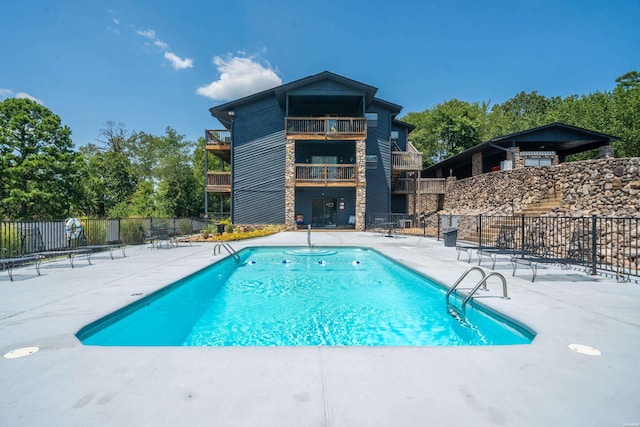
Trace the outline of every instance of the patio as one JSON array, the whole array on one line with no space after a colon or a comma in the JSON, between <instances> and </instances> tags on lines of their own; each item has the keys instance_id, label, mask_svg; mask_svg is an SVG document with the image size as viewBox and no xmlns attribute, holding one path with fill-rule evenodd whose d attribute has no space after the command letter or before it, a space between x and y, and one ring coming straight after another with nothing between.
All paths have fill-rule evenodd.
<instances>
[{"instance_id":1,"label":"patio","mask_svg":"<svg viewBox=\"0 0 640 427\"><path fill-rule=\"evenodd\" d=\"M125 258L110 259L106 252L92 256L92 265L79 262L73 270L66 260L42 263L40 277L32 267L14 269L14 283L3 271L0 277L0 352L36 345L40 351L26 357L0 360L0 372L4 385L0 393L0 410L4 425L174 425L383 426L517 425L522 426L575 425L620 425L640 422L640 384L637 366L640 338L640 286L635 283L618 284L613 278L586 275L582 270L565 270L549 265L540 266L535 283L524 269L513 278L507 257L499 261L495 268L508 278L510 301L489 297L481 302L537 331L532 345L477 347L85 347L73 335L83 326L227 255L212 255L215 243L194 243L191 247L182 245L170 251L129 247ZM316 245L370 246L449 287L470 265L456 260L455 248L446 248L436 239L405 236L389 239L366 232L312 232L311 242ZM289 232L230 244L237 250L254 245L306 245L307 233ZM574 343L592 346L602 351L602 356L588 356L568 349ZM495 296L503 291L497 282L488 282Z\"/></svg>"}]
</instances>

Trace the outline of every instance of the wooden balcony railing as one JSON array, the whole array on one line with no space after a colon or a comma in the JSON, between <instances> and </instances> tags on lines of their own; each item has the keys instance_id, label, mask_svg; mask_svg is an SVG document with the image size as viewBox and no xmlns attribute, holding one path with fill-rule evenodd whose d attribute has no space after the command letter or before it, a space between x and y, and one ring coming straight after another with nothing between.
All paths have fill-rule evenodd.
<instances>
[{"instance_id":1,"label":"wooden balcony railing","mask_svg":"<svg viewBox=\"0 0 640 427\"><path fill-rule=\"evenodd\" d=\"M310 186L319 185L355 185L357 181L356 168L356 164L295 164L295 173L296 185L306 185Z\"/></svg>"},{"instance_id":2,"label":"wooden balcony railing","mask_svg":"<svg viewBox=\"0 0 640 427\"><path fill-rule=\"evenodd\" d=\"M366 119L359 117L344 118L332 117L321 118L287 117L285 120L285 130L287 138L304 139L365 139L367 132Z\"/></svg>"},{"instance_id":3,"label":"wooden balcony railing","mask_svg":"<svg viewBox=\"0 0 640 427\"><path fill-rule=\"evenodd\" d=\"M231 172L207 172L207 182L206 191L212 193L224 194L225 193L230 193L231 189Z\"/></svg>"},{"instance_id":4,"label":"wooden balcony railing","mask_svg":"<svg viewBox=\"0 0 640 427\"><path fill-rule=\"evenodd\" d=\"M446 186L446 178L420 178L418 181L418 185L420 190L420 194L445 194ZM394 189L394 194L415 194L415 182L413 178L402 178L404 179L399 179Z\"/></svg>"},{"instance_id":5,"label":"wooden balcony railing","mask_svg":"<svg viewBox=\"0 0 640 427\"><path fill-rule=\"evenodd\" d=\"M420 152L404 151L392 151L392 169L399 171L417 171L422 169L422 155Z\"/></svg>"}]
</instances>

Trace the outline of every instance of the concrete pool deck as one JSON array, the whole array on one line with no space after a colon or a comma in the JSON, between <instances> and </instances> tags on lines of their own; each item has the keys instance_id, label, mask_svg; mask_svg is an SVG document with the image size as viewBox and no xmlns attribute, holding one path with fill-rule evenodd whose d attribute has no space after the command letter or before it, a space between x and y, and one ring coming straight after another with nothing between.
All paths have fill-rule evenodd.
<instances>
[{"instance_id":1,"label":"concrete pool deck","mask_svg":"<svg viewBox=\"0 0 640 427\"><path fill-rule=\"evenodd\" d=\"M507 278L510 301L498 298L502 291L500 281L489 280L490 298L481 299L484 304L538 332L531 345L476 347L109 347L83 346L74 335L81 327L227 255L212 256L214 243L196 243L172 249L127 248L127 257L111 260L107 253L94 256L91 265L79 258L72 270L67 260L42 263L40 278L33 267L15 269L12 283L5 272L0 272L0 353L27 347L39 347L39 351L26 357L0 360L0 417L2 426L100 426L104 425L183 426L436 426L466 425L489 426L609 426L640 425L640 285L541 264L534 284L529 268L519 267L515 278L506 257L495 266ZM388 238L360 232L312 232L314 245L369 246L450 287L469 266L466 261L456 261L456 251L431 238L408 237ZM290 232L231 244L237 250L247 246L284 245L306 245L307 233ZM570 344L584 344L601 350L601 356L584 355L569 349Z\"/></svg>"}]
</instances>

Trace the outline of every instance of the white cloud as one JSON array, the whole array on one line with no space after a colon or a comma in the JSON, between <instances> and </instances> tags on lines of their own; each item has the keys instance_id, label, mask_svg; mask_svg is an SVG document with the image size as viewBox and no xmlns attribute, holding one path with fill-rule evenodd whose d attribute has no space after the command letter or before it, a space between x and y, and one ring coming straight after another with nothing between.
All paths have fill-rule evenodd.
<instances>
[{"instance_id":1,"label":"white cloud","mask_svg":"<svg viewBox=\"0 0 640 427\"><path fill-rule=\"evenodd\" d=\"M41 100L27 93L23 92L18 92L14 94L13 90L4 88L0 88L0 99L16 97L15 98L29 99L35 102L44 106L44 102Z\"/></svg>"},{"instance_id":2,"label":"white cloud","mask_svg":"<svg viewBox=\"0 0 640 427\"><path fill-rule=\"evenodd\" d=\"M164 51L164 58L168 60L171 64L175 70L180 70L193 67L194 63L193 59L189 58L181 58L173 52L169 51L169 45L163 41L158 38L156 32L152 29L145 30L140 30L136 31L137 34L148 39L152 40L154 45L158 47Z\"/></svg>"},{"instance_id":3,"label":"white cloud","mask_svg":"<svg viewBox=\"0 0 640 427\"><path fill-rule=\"evenodd\" d=\"M189 58L182 59L176 55L172 52L165 51L164 56L165 58L170 61L174 69L179 70L193 67L193 60Z\"/></svg>"},{"instance_id":4,"label":"white cloud","mask_svg":"<svg viewBox=\"0 0 640 427\"><path fill-rule=\"evenodd\" d=\"M19 92L15 94L16 99L17 98L24 98L29 99L39 104L44 105L44 102L41 100L27 93L21 92Z\"/></svg>"},{"instance_id":5,"label":"white cloud","mask_svg":"<svg viewBox=\"0 0 640 427\"><path fill-rule=\"evenodd\" d=\"M114 12L110 9L106 10L110 16L111 20L114 25L114 26L109 25L108 27L107 25L107 29L118 35L120 34L120 31L118 27L120 23L120 18L116 17Z\"/></svg>"},{"instance_id":6,"label":"white cloud","mask_svg":"<svg viewBox=\"0 0 640 427\"><path fill-rule=\"evenodd\" d=\"M146 30L140 30L136 31L136 33L146 38L151 39L155 39L156 37L155 31L153 30L150 29Z\"/></svg>"},{"instance_id":7,"label":"white cloud","mask_svg":"<svg viewBox=\"0 0 640 427\"><path fill-rule=\"evenodd\" d=\"M157 38L154 42L154 44L164 50L168 49L168 44L158 39Z\"/></svg>"},{"instance_id":8,"label":"white cloud","mask_svg":"<svg viewBox=\"0 0 640 427\"><path fill-rule=\"evenodd\" d=\"M215 101L222 101L235 99L281 85L282 81L268 63L262 64L258 62L252 57L229 57L225 59L217 56L212 60L220 75L219 79L207 85L201 87L197 89L196 93L200 95L205 96Z\"/></svg>"}]
</instances>

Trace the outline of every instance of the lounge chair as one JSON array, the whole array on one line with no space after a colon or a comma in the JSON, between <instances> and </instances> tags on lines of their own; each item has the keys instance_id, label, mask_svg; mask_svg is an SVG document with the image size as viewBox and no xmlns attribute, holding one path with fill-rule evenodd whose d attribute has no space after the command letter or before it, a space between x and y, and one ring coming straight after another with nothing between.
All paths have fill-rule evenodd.
<instances>
[{"instance_id":1,"label":"lounge chair","mask_svg":"<svg viewBox=\"0 0 640 427\"><path fill-rule=\"evenodd\" d=\"M494 269L497 259L497 255L513 255L520 254L523 252L515 248L515 235L517 228L516 226L508 225L501 225L494 245L478 245L463 243L456 244L457 258L459 260L462 252L465 252L468 256L468 262L471 262L472 255L472 251L476 250L478 257L478 265L481 265L483 256L488 256L492 261L492 269Z\"/></svg>"},{"instance_id":2,"label":"lounge chair","mask_svg":"<svg viewBox=\"0 0 640 427\"><path fill-rule=\"evenodd\" d=\"M565 269L569 265L575 263L575 261L571 259L565 258L552 258L544 257L533 255L523 255L519 256L515 256L510 259L513 269L512 275L515 276L518 264L528 266L532 269L532 277L531 281L534 282L537 274L537 268L538 264L561 264Z\"/></svg>"},{"instance_id":3,"label":"lounge chair","mask_svg":"<svg viewBox=\"0 0 640 427\"><path fill-rule=\"evenodd\" d=\"M91 264L91 249L83 248L77 248L60 245L59 247L52 249L46 249L41 233L38 227L26 227L21 230L21 239L22 253L26 256L34 255L41 259L48 259L62 257L66 257L69 259L71 267L74 268L74 261L77 256L85 256L89 264Z\"/></svg>"},{"instance_id":4,"label":"lounge chair","mask_svg":"<svg viewBox=\"0 0 640 427\"><path fill-rule=\"evenodd\" d=\"M126 257L126 244L119 242L110 242L103 244L87 244L88 241L90 241L84 233L76 240L75 244L74 249L86 249L95 252L104 251L108 250L110 257L113 261L114 258L113 253L116 249L120 249L122 253L123 257Z\"/></svg>"},{"instance_id":5,"label":"lounge chair","mask_svg":"<svg viewBox=\"0 0 640 427\"><path fill-rule=\"evenodd\" d=\"M34 263L37 271L38 275L40 275L40 267L41 257L37 255L24 255L26 256L7 258L0 258L0 270L7 270L10 280L13 281L13 268L29 264Z\"/></svg>"},{"instance_id":6,"label":"lounge chair","mask_svg":"<svg viewBox=\"0 0 640 427\"><path fill-rule=\"evenodd\" d=\"M152 247L157 248L170 248L174 247L174 243L169 231L166 225L162 224L158 224L151 227L151 231Z\"/></svg>"}]
</instances>

